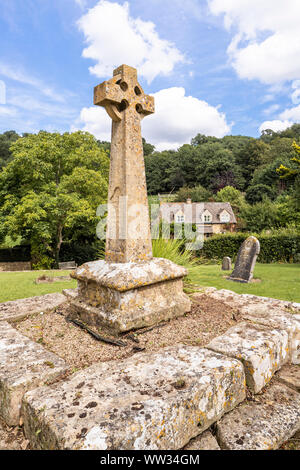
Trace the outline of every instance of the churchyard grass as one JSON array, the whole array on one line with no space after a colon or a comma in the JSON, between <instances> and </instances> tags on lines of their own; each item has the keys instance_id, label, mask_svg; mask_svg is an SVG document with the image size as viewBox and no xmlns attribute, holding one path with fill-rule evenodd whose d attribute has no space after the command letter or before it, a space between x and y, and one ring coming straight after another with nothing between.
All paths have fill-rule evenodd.
<instances>
[{"instance_id":1,"label":"churchyard grass","mask_svg":"<svg viewBox=\"0 0 300 470\"><path fill-rule=\"evenodd\" d=\"M49 293L60 292L64 289L72 288L76 287L77 282L73 280L70 281L66 280L59 282L36 284L35 281L40 276L45 275L48 277L55 277L66 276L70 274L70 271L52 270L54 271L41 271L19 272L0 272L0 302L4 302L9 301L36 296L44 295Z\"/></svg>"},{"instance_id":2,"label":"churchyard grass","mask_svg":"<svg viewBox=\"0 0 300 470\"><path fill-rule=\"evenodd\" d=\"M237 293L249 293L255 295L270 297L289 301L300 302L300 264L261 264L257 263L254 272L254 282L247 284L242 284L225 279L230 273L221 270L221 265L198 265L189 267L189 281L193 284L206 287L215 287L219 289L226 289L231 290ZM0 272L0 302L47 294L47 293L60 292L66 288L76 288L76 281L66 281L41 284L36 284L35 279L43 275L56 277L69 275L71 271L33 271L29 272Z\"/></svg>"},{"instance_id":3,"label":"churchyard grass","mask_svg":"<svg viewBox=\"0 0 300 470\"><path fill-rule=\"evenodd\" d=\"M193 266L189 268L189 281L193 284L208 287L215 287L218 289L227 289L235 292L239 294L248 293L254 295L269 297L287 301L300 302L300 264L261 264L257 263L254 272L254 281L248 284L241 283L230 281L226 279L231 272L221 271L221 265L205 265Z\"/></svg>"}]
</instances>

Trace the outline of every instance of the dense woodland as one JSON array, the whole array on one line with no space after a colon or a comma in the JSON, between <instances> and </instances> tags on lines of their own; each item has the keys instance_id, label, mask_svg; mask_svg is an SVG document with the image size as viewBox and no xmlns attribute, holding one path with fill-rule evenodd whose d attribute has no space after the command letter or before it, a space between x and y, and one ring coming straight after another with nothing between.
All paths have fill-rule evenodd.
<instances>
[{"instance_id":1,"label":"dense woodland","mask_svg":"<svg viewBox=\"0 0 300 470\"><path fill-rule=\"evenodd\" d=\"M107 197L110 143L96 140L91 134L80 132L60 134L42 131L37 134L24 134L20 137L14 130L0 134L0 244L19 239L31 245L32 254L37 266L49 266L60 258L60 250L63 243L79 243L81 247L94 244L97 221L96 210L98 205L105 202ZM157 152L152 144L143 140L149 198L155 199L158 194L169 194L172 201L185 201L189 196L194 202L213 201L231 202L238 219L238 231L250 232L270 231L288 227L300 231L300 124L295 124L283 132L264 131L260 138L241 136L210 137L199 134L193 138L190 144L185 144L177 150Z\"/></svg>"}]
</instances>

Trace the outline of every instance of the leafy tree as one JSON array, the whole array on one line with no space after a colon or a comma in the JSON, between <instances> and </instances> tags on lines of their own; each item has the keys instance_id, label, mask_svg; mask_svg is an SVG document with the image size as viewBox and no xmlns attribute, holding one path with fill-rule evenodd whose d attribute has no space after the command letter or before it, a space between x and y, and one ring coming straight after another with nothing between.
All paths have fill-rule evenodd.
<instances>
[{"instance_id":1,"label":"leafy tree","mask_svg":"<svg viewBox=\"0 0 300 470\"><path fill-rule=\"evenodd\" d=\"M235 210L240 208L245 202L244 196L243 196L242 192L231 186L226 186L217 193L214 198L216 202L229 202L231 205Z\"/></svg>"},{"instance_id":2,"label":"leafy tree","mask_svg":"<svg viewBox=\"0 0 300 470\"><path fill-rule=\"evenodd\" d=\"M151 144L146 142L145 138L142 138L143 148L144 156L146 156L151 155L154 151L155 150L155 146Z\"/></svg>"},{"instance_id":3,"label":"leafy tree","mask_svg":"<svg viewBox=\"0 0 300 470\"><path fill-rule=\"evenodd\" d=\"M89 237L95 237L97 220L96 211L99 204L106 202L108 185L109 160L106 152L100 148L92 135L82 132L60 134L41 131L36 135L29 135L18 140L11 147L14 158L4 169L0 175L0 220L1 224L0 239L7 235L16 238L20 236L31 243L33 257L37 263L41 262L47 265L47 260L54 258L57 264L62 241L75 240L84 236Z\"/></svg>"},{"instance_id":4,"label":"leafy tree","mask_svg":"<svg viewBox=\"0 0 300 470\"><path fill-rule=\"evenodd\" d=\"M0 135L0 168L4 167L11 160L12 156L12 154L10 148L13 142L14 142L21 137L14 131L8 131L3 134Z\"/></svg>"},{"instance_id":5,"label":"leafy tree","mask_svg":"<svg viewBox=\"0 0 300 470\"><path fill-rule=\"evenodd\" d=\"M273 188L264 184L255 184L257 185L249 186L246 192L246 196L245 197L247 202L251 204L256 204L254 203L261 202L266 196L270 199L275 199L276 195L276 194Z\"/></svg>"},{"instance_id":6,"label":"leafy tree","mask_svg":"<svg viewBox=\"0 0 300 470\"><path fill-rule=\"evenodd\" d=\"M201 186L197 186L193 188L183 187L179 190L174 199L174 202L186 202L188 198L189 199L191 199L193 203L194 202L207 202L212 199L212 193L208 190Z\"/></svg>"},{"instance_id":7,"label":"leafy tree","mask_svg":"<svg viewBox=\"0 0 300 470\"><path fill-rule=\"evenodd\" d=\"M255 169L264 163L266 153L268 149L268 145L261 141L254 139L252 139L239 153L236 158L236 162L240 167L245 184L244 189L248 186L253 176Z\"/></svg>"},{"instance_id":8,"label":"leafy tree","mask_svg":"<svg viewBox=\"0 0 300 470\"><path fill-rule=\"evenodd\" d=\"M295 155L291 158L291 161L295 164L291 167L287 167L282 164L280 166L277 170L277 171L281 177L282 178L294 178L300 175L300 146L295 143L297 142L293 142L292 146L295 151Z\"/></svg>"}]
</instances>

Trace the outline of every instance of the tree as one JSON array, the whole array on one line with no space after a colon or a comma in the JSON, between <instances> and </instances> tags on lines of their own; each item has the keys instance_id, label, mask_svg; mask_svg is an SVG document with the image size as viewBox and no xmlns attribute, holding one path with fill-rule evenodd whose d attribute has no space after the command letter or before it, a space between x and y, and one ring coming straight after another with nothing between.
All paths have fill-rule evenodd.
<instances>
[{"instance_id":1,"label":"tree","mask_svg":"<svg viewBox=\"0 0 300 470\"><path fill-rule=\"evenodd\" d=\"M273 188L264 184L255 184L257 185L249 186L246 192L246 196L245 197L247 202L251 204L256 204L254 203L261 202L267 196L270 200L275 199L276 195L276 193Z\"/></svg>"},{"instance_id":2,"label":"tree","mask_svg":"<svg viewBox=\"0 0 300 470\"><path fill-rule=\"evenodd\" d=\"M13 142L14 142L21 137L14 131L8 131L0 135L0 168L1 168L8 164L12 157L12 154L10 148Z\"/></svg>"},{"instance_id":3,"label":"tree","mask_svg":"<svg viewBox=\"0 0 300 470\"><path fill-rule=\"evenodd\" d=\"M174 202L186 202L188 198L189 199L191 199L193 203L194 202L208 202L212 197L212 193L208 190L201 186L197 186L193 188L184 187L180 188L180 189L176 195Z\"/></svg>"},{"instance_id":4,"label":"tree","mask_svg":"<svg viewBox=\"0 0 300 470\"><path fill-rule=\"evenodd\" d=\"M0 238L9 235L14 238L20 236L31 243L33 257L37 263L46 258L54 258L57 264L62 242L66 240L75 240L83 236L91 237L96 231L97 222L96 211L98 205L106 202L107 197L109 166L109 160L106 152L99 147L94 137L88 133L80 132L60 134L41 131L35 135L29 135L18 140L11 147L14 158L4 169L0 175L0 215L1 227Z\"/></svg>"},{"instance_id":5,"label":"tree","mask_svg":"<svg viewBox=\"0 0 300 470\"><path fill-rule=\"evenodd\" d=\"M243 195L240 191L235 188L231 186L226 186L217 193L215 197L215 201L218 202L229 202L234 209L235 210L239 209L245 202L245 200Z\"/></svg>"},{"instance_id":6,"label":"tree","mask_svg":"<svg viewBox=\"0 0 300 470\"><path fill-rule=\"evenodd\" d=\"M146 142L145 138L142 138L143 149L144 157L149 155L153 154L154 150L155 150L155 146L151 144Z\"/></svg>"}]
</instances>

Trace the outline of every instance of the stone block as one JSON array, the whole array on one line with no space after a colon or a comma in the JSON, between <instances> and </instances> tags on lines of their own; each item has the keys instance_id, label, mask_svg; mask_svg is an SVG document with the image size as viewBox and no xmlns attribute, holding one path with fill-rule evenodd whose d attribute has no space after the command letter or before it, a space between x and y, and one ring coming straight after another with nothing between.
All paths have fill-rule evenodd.
<instances>
[{"instance_id":1,"label":"stone block","mask_svg":"<svg viewBox=\"0 0 300 470\"><path fill-rule=\"evenodd\" d=\"M40 345L30 340L21 334L6 322L0 322L0 414L7 424L16 426L19 422L21 402L25 392L38 387L57 378L66 372L67 368L65 362L54 354L46 350Z\"/></svg>"},{"instance_id":2,"label":"stone block","mask_svg":"<svg viewBox=\"0 0 300 470\"><path fill-rule=\"evenodd\" d=\"M300 394L293 390L281 384L272 384L263 394L256 397L255 401L242 403L234 410L221 419L217 424L217 439L222 449L227 450L269 450L276 449L281 446L284 442L294 435L300 427Z\"/></svg>"},{"instance_id":3,"label":"stone block","mask_svg":"<svg viewBox=\"0 0 300 470\"><path fill-rule=\"evenodd\" d=\"M276 373L275 378L277 381L281 382L299 392L300 392L300 366L298 365L285 365L280 371Z\"/></svg>"},{"instance_id":4,"label":"stone block","mask_svg":"<svg viewBox=\"0 0 300 470\"><path fill-rule=\"evenodd\" d=\"M27 316L42 312L47 313L67 301L64 295L60 293L53 293L51 294L47 294L43 296L39 296L13 301L5 302L0 304L0 321L7 321L12 322L21 320Z\"/></svg>"},{"instance_id":5,"label":"stone block","mask_svg":"<svg viewBox=\"0 0 300 470\"><path fill-rule=\"evenodd\" d=\"M269 327L286 331L289 336L289 359L292 364L300 364L300 320L297 316L277 307L273 307L267 304L261 303L263 304L252 304L246 305L240 308L240 312L243 319L249 321Z\"/></svg>"},{"instance_id":6,"label":"stone block","mask_svg":"<svg viewBox=\"0 0 300 470\"><path fill-rule=\"evenodd\" d=\"M215 338L209 343L208 348L215 351L241 360L244 366L245 370L247 385L254 393L258 393L270 380L276 371L280 369L282 365L288 361L289 355L289 340L288 333L282 330L270 329L260 325L242 322L231 328L223 335Z\"/></svg>"},{"instance_id":7,"label":"stone block","mask_svg":"<svg viewBox=\"0 0 300 470\"><path fill-rule=\"evenodd\" d=\"M153 325L182 315L191 309L191 301L183 291L183 278L187 273L185 268L165 259L156 258L151 260L137 263L108 263L104 261L99 261L88 263L77 269L71 276L78 280L78 287L77 296L68 296L71 309L71 317L79 319L91 325L102 327L117 333Z\"/></svg>"},{"instance_id":8,"label":"stone block","mask_svg":"<svg viewBox=\"0 0 300 470\"><path fill-rule=\"evenodd\" d=\"M183 451L184 450L190 451L205 450L221 450L216 439L213 435L209 430L208 430L204 432L204 433L190 441L188 445L184 447Z\"/></svg>"},{"instance_id":9,"label":"stone block","mask_svg":"<svg viewBox=\"0 0 300 470\"><path fill-rule=\"evenodd\" d=\"M94 365L71 376L67 381L26 393L23 402L24 430L33 447L37 449L143 450L180 449L228 412L245 399L245 378L242 364L238 361L197 346L179 346L166 348L156 353L139 353L125 360Z\"/></svg>"}]
</instances>

